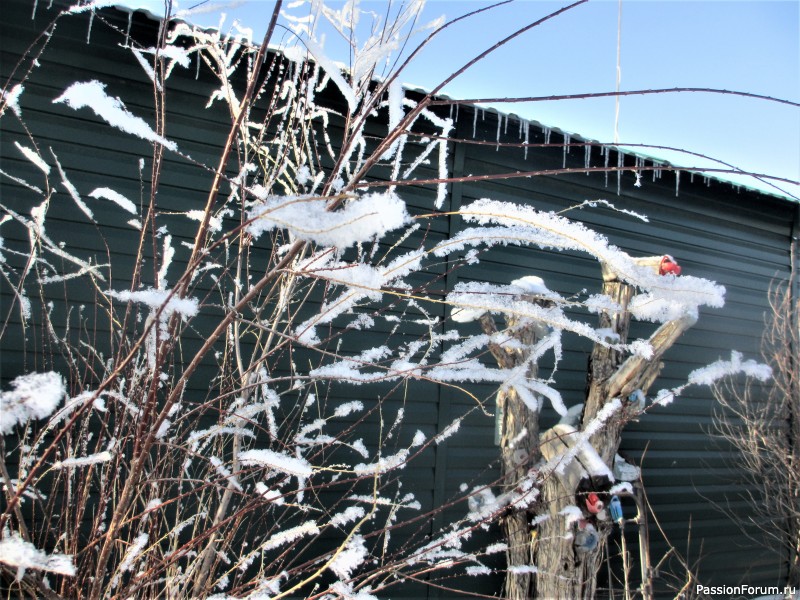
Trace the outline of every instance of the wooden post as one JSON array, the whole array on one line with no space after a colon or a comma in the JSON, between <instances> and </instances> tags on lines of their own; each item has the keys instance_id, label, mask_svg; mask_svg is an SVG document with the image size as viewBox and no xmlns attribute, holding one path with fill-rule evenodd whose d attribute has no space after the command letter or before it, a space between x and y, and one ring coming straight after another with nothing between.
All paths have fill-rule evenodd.
<instances>
[{"instance_id":1,"label":"wooden post","mask_svg":"<svg viewBox=\"0 0 800 600\"><path fill-rule=\"evenodd\" d=\"M501 466L504 492L512 491L521 479L525 477L529 468L540 459L538 413L531 411L519 397L515 389L510 389L498 391L497 408L501 415L500 432ZM532 564L531 541L531 510L513 510L504 517L502 524L508 548L506 553L508 566L526 566ZM508 572L505 579L504 597L513 600L527 600L531 595L533 576L529 573ZM529 353L522 349L508 350L496 344L490 344L489 349L501 368L510 369L523 364ZM519 340L525 348L530 348L537 340L537 327L533 324L520 325L515 319L507 319L506 323L509 336ZM482 330L489 335L498 333L493 317L486 312L480 319ZM533 378L537 376L537 366L531 363L526 376Z\"/></svg>"},{"instance_id":2,"label":"wooden post","mask_svg":"<svg viewBox=\"0 0 800 600\"><path fill-rule=\"evenodd\" d=\"M592 600L596 595L596 577L601 564L602 548L612 525L608 522L597 526L600 542L597 550L583 554L577 553L567 527L568 513L563 509L576 503L574 479L551 474L542 483L536 507L548 516L533 530L531 520L537 511L530 509L512 509L502 523L508 545L507 566L537 565L536 574L507 572L503 597L514 600L524 600L534 597L550 600ZM606 421L603 427L589 438L590 444L610 469L619 445L622 429L629 419L639 414L639 406L626 400L636 389L646 394L662 368L661 357L695 321L695 317L685 316L666 323L657 329L649 339L654 353L647 359L637 355L627 357L607 345L595 344L589 363L585 404L579 430L583 430L609 401L620 397L623 409ZM498 393L498 409L501 413L500 442L504 491L511 491L541 457L538 412L530 411L512 387ZM618 280L604 268L603 293L616 302L620 309L614 312L602 312L599 327L611 331L615 342L623 343L627 341L630 318L627 308L634 293L633 287ZM501 368L509 370L525 363L530 348L539 338L538 325L507 318L507 334L522 343L512 350L492 342L488 348ZM488 312L478 319L487 336L498 332L494 319ZM527 377L537 377L537 365L530 364Z\"/></svg>"},{"instance_id":3,"label":"wooden post","mask_svg":"<svg viewBox=\"0 0 800 600\"><path fill-rule=\"evenodd\" d=\"M663 324L648 338L654 353L647 359L636 355L625 358L620 352L601 344L595 344L588 366L586 399L580 429L584 429L607 403L615 398L621 398L623 403L622 411L614 415L590 438L590 443L609 468L613 468L613 461L620 443L622 430L625 424L638 414L638 407L626 399L637 389L646 394L662 368L661 357L697 319L685 316ZM549 518L539 526L539 540L535 558L537 567L536 594L537 598L562 600L579 599L591 600L596 597L596 577L601 565L603 548L612 526L610 522L596 526L600 541L595 551L581 555L574 550L573 541L565 528L565 516L560 512L568 506L575 504L576 489L566 489L564 480L552 475L542 485L542 500L548 511ZM614 279L604 281L603 292L614 300L621 308L618 312L601 314L599 327L613 330L623 344L627 340L630 317L627 307L634 293L633 287Z\"/></svg>"}]
</instances>

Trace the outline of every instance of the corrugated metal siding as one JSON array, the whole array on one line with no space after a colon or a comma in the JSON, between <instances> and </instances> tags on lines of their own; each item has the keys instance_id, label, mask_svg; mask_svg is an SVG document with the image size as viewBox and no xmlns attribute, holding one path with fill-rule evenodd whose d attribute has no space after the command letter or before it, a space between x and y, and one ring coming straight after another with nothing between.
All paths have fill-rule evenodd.
<instances>
[{"instance_id":1,"label":"corrugated metal siding","mask_svg":"<svg viewBox=\"0 0 800 600\"><path fill-rule=\"evenodd\" d=\"M704 311L699 322L667 355L665 371L653 389L678 385L692 369L729 354L732 347L750 354L757 353L770 281L787 276L793 207L777 199L683 173L677 196L675 175L666 171L658 178L645 171L641 188L634 187L633 171L625 171L618 196L616 174L584 173L451 184L446 211L483 197L530 204L541 210L564 210L586 200L608 199L619 208L647 214L648 224L603 208L576 210L570 214L608 236L613 243L636 255L673 254L687 273L716 280L728 288L725 309ZM755 548L714 505L729 502L746 515L749 507L738 501L734 453L716 445L710 437L712 399L707 390L690 390L670 407L655 410L626 429L621 452L643 466L648 496L666 536L681 551L685 551L691 533L688 562L698 561L703 583L779 584L784 574L780 561ZM26 87L22 104L26 121L43 147L52 147L74 184L83 191L106 185L136 199L149 180L149 161L140 178L138 159L151 156L147 144L129 137L103 135L105 126L85 111L75 112L50 102L73 81L99 79L139 115L151 110L152 87L129 52L118 45L127 25L125 14L104 12L120 30L115 32L96 20L87 45L88 14L62 22ZM493 419L473 410L462 426L460 434L426 453L404 473L407 489L413 489L426 511L454 499L461 484L487 483L498 477ZM474 280L505 284L522 275L538 274L562 294L600 291L600 272L595 261L571 253L555 254L510 247L484 254L480 264L452 271L444 263L427 274L436 278L431 295L441 295L460 281ZM201 110L214 84L203 72L197 80L191 70L177 70L170 79L168 135L196 159L209 163L224 140L227 116L220 110ZM584 147L562 148L563 136L553 131L547 146L524 149L451 143L451 170L454 177L585 166ZM133 267L120 258L133 255L138 237L132 229L121 226L105 244L62 192L54 200L47 227L51 235L103 263L110 259L119 265L113 288L125 288ZM474 406L474 399L448 388L413 382L391 392L393 406L406 405L410 425L431 435ZM203 206L211 176L168 157L159 193L159 207L168 211L184 211ZM3 81L8 78L20 54L44 25L48 13L41 6L32 21L28 2L5 3L0 46ZM36 368L47 345L34 325L25 344L7 334L0 344L2 379ZM589 343L570 339L556 379L568 405L583 401ZM498 131L497 114L460 107L455 137L480 139L494 142ZM36 169L19 156L12 142L25 140L25 133L4 117L0 169L35 180ZM72 305L93 303L93 291L69 285L49 292L62 312L65 296ZM434 193L429 186L401 190L415 213L432 210ZM3 202L25 213L25 189L3 178ZM428 239L443 239L457 231L461 220L451 217L432 220ZM450 519L464 515L461 504L437 514L430 523L421 523L418 535L427 536ZM387 341L389 327L379 326L360 337L357 346L342 348L352 352ZM371 399L391 388L332 388L328 396ZM477 578L461 583L476 593L497 593L498 579ZM22 231L5 225L6 245L24 250L28 240ZM176 216L169 228L177 243L191 240L191 229ZM134 35L153 36L156 25L139 14L133 15ZM651 531L653 563L668 551L655 525ZM520 124L514 121L501 131L500 141L521 143ZM470 386L475 396L493 407L492 386ZM545 132L531 125L529 142L544 145ZM110 207L92 206L98 219L117 218ZM12 297L5 281L0 286L4 315ZM604 166L604 158L597 147L591 149L591 167ZM632 335L646 335L653 326L634 323ZM444 318L445 307L433 304L432 314ZM407 330L391 337L395 340L419 333ZM544 423L553 423L555 414L547 409ZM418 177L436 176L423 166ZM439 589L428 588L428 597L439 597ZM408 597L419 597L420 590L408 590ZM419 237L404 242L410 249ZM209 393L200 384L194 393ZM671 564L679 577L681 565ZM617 165L615 152L608 164Z\"/></svg>"}]
</instances>

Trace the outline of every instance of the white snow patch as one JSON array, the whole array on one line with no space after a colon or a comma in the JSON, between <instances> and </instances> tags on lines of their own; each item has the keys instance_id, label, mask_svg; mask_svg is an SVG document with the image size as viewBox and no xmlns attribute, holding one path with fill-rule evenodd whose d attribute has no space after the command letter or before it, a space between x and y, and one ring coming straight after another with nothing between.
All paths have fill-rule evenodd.
<instances>
[{"instance_id":1,"label":"white snow patch","mask_svg":"<svg viewBox=\"0 0 800 600\"><path fill-rule=\"evenodd\" d=\"M264 232L276 229L286 229L298 239L329 247L347 248L357 243L381 238L386 232L399 228L410 221L404 202L393 192L367 194L347 203L340 210L330 211L326 200L315 197L291 196L282 197L268 196L250 212L249 218L254 219L247 229L255 238Z\"/></svg>"},{"instance_id":2,"label":"white snow patch","mask_svg":"<svg viewBox=\"0 0 800 600\"><path fill-rule=\"evenodd\" d=\"M262 550L270 550L295 541L303 536L319 534L320 530L314 521L309 520L298 526L279 532L272 536L262 545Z\"/></svg>"},{"instance_id":3,"label":"white snow patch","mask_svg":"<svg viewBox=\"0 0 800 600\"><path fill-rule=\"evenodd\" d=\"M13 390L0 392L0 433L4 435L10 433L16 425L24 423L30 419L42 419L51 415L66 394L65 384L62 377L53 371L44 373L32 373L16 377L11 383Z\"/></svg>"},{"instance_id":4,"label":"white snow patch","mask_svg":"<svg viewBox=\"0 0 800 600\"><path fill-rule=\"evenodd\" d=\"M89 197L97 199L104 199L112 201L126 211L134 215L137 215L137 208L133 202L121 194L107 187L100 188L97 188L90 193Z\"/></svg>"},{"instance_id":5,"label":"white snow patch","mask_svg":"<svg viewBox=\"0 0 800 600\"><path fill-rule=\"evenodd\" d=\"M361 518L365 515L365 510L359 506L351 506L344 511L335 515L331 518L330 524L339 527L346 525L348 523L353 522Z\"/></svg>"},{"instance_id":6,"label":"white snow patch","mask_svg":"<svg viewBox=\"0 0 800 600\"><path fill-rule=\"evenodd\" d=\"M64 459L53 464L53 469L61 469L81 467L106 462L111 460L113 456L111 452L103 451L98 453L82 457Z\"/></svg>"},{"instance_id":7,"label":"white snow patch","mask_svg":"<svg viewBox=\"0 0 800 600\"><path fill-rule=\"evenodd\" d=\"M13 113L18 117L21 117L21 110L19 104L19 97L24 90L24 86L21 84L16 84L8 92L2 91L2 96L6 103L6 107L10 108Z\"/></svg>"},{"instance_id":8,"label":"white snow patch","mask_svg":"<svg viewBox=\"0 0 800 600\"><path fill-rule=\"evenodd\" d=\"M356 535L351 538L347 544L331 562L329 568L341 579L349 579L354 571L363 563L367 556L367 550L364 539L361 535Z\"/></svg>"},{"instance_id":9,"label":"white snow patch","mask_svg":"<svg viewBox=\"0 0 800 600\"><path fill-rule=\"evenodd\" d=\"M626 493L627 494L633 494L633 490L632 485L629 481L622 481L610 488L608 493L613 495L616 494Z\"/></svg>"},{"instance_id":10,"label":"white snow patch","mask_svg":"<svg viewBox=\"0 0 800 600\"><path fill-rule=\"evenodd\" d=\"M257 465L271 468L286 474L302 478L310 477L313 473L313 468L305 459L294 457L267 449L262 449L258 450L248 450L243 452L239 455L239 459L242 465Z\"/></svg>"},{"instance_id":11,"label":"white snow patch","mask_svg":"<svg viewBox=\"0 0 800 600\"><path fill-rule=\"evenodd\" d=\"M88 107L112 126L150 142L159 143L169 150L177 151L177 144L159 135L142 119L129 112L120 99L108 96L105 91L105 85L96 80L74 83L52 102L57 103L64 103L76 110Z\"/></svg>"},{"instance_id":12,"label":"white snow patch","mask_svg":"<svg viewBox=\"0 0 800 600\"><path fill-rule=\"evenodd\" d=\"M136 291L118 291L110 290L106 293L112 297L124 302L138 302L146 305L153 309L157 309L163 305L162 319L166 318L173 313L177 313L184 317L192 317L196 315L198 311L198 303L197 299L191 298L180 298L176 296L169 297L171 292L170 290L163 290L148 289Z\"/></svg>"},{"instance_id":13,"label":"white snow patch","mask_svg":"<svg viewBox=\"0 0 800 600\"><path fill-rule=\"evenodd\" d=\"M15 532L0 541L0 562L17 569L17 582L23 578L27 569L40 570L74 577L76 571L70 555L56 554L49 555L38 549L32 544L23 540L19 534Z\"/></svg>"}]
</instances>

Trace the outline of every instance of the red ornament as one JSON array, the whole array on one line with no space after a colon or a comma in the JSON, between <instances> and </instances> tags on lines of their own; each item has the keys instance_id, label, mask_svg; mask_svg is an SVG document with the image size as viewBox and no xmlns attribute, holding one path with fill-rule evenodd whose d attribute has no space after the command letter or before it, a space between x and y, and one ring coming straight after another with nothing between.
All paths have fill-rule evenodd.
<instances>
[{"instance_id":1,"label":"red ornament","mask_svg":"<svg viewBox=\"0 0 800 600\"><path fill-rule=\"evenodd\" d=\"M604 503L600 499L596 493L592 492L588 494L585 504L588 511L592 514L597 514L604 509Z\"/></svg>"},{"instance_id":2,"label":"red ornament","mask_svg":"<svg viewBox=\"0 0 800 600\"><path fill-rule=\"evenodd\" d=\"M661 260L659 267L659 275L674 274L672 275L679 276L681 273L681 267L672 257L668 255L664 255Z\"/></svg>"}]
</instances>

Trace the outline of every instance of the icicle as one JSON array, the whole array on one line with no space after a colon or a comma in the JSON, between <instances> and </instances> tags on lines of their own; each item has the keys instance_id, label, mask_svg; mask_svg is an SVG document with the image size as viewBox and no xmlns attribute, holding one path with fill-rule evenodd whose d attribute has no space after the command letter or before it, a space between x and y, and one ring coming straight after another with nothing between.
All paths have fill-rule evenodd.
<instances>
[{"instance_id":1,"label":"icicle","mask_svg":"<svg viewBox=\"0 0 800 600\"><path fill-rule=\"evenodd\" d=\"M675 196L678 197L679 195L680 175L680 170L675 170Z\"/></svg>"},{"instance_id":2,"label":"icicle","mask_svg":"<svg viewBox=\"0 0 800 600\"><path fill-rule=\"evenodd\" d=\"M196 56L196 72L195 77L196 81L199 80L199 76L201 63L201 53L197 51Z\"/></svg>"},{"instance_id":3,"label":"icicle","mask_svg":"<svg viewBox=\"0 0 800 600\"><path fill-rule=\"evenodd\" d=\"M528 121L525 121L524 142L525 145L524 150L524 159L527 159L529 142L529 135L530 127Z\"/></svg>"},{"instance_id":4,"label":"icicle","mask_svg":"<svg viewBox=\"0 0 800 600\"><path fill-rule=\"evenodd\" d=\"M125 40L124 47L129 49L130 45L130 33L132 25L132 19L133 11L128 12L127 26L125 36Z\"/></svg>"},{"instance_id":5,"label":"icicle","mask_svg":"<svg viewBox=\"0 0 800 600\"><path fill-rule=\"evenodd\" d=\"M690 183L693 183L694 181L694 177L695 173L694 172L690 172Z\"/></svg>"},{"instance_id":6,"label":"icicle","mask_svg":"<svg viewBox=\"0 0 800 600\"><path fill-rule=\"evenodd\" d=\"M604 145L603 149L604 165L605 183L605 187L608 187L609 172L608 170L609 164L609 160L610 152L608 147Z\"/></svg>"},{"instance_id":7,"label":"icicle","mask_svg":"<svg viewBox=\"0 0 800 600\"><path fill-rule=\"evenodd\" d=\"M90 11L89 23L87 32L86 43L88 44L90 43L90 39L92 28L94 18L95 14L95 10L94 9Z\"/></svg>"},{"instance_id":8,"label":"icicle","mask_svg":"<svg viewBox=\"0 0 800 600\"><path fill-rule=\"evenodd\" d=\"M476 138L477 123L478 113L478 109L476 108L474 109L473 124L473 138Z\"/></svg>"},{"instance_id":9,"label":"icicle","mask_svg":"<svg viewBox=\"0 0 800 600\"><path fill-rule=\"evenodd\" d=\"M499 151L499 149L501 130L502 117L499 113L498 116L497 126L496 139L496 151Z\"/></svg>"},{"instance_id":10,"label":"icicle","mask_svg":"<svg viewBox=\"0 0 800 600\"><path fill-rule=\"evenodd\" d=\"M449 117L452 121L453 119L453 115L456 104L451 104L450 106Z\"/></svg>"},{"instance_id":11,"label":"icicle","mask_svg":"<svg viewBox=\"0 0 800 600\"><path fill-rule=\"evenodd\" d=\"M509 120L508 115L504 115L504 128L503 133L506 134L507 134L508 124Z\"/></svg>"},{"instance_id":12,"label":"icicle","mask_svg":"<svg viewBox=\"0 0 800 600\"><path fill-rule=\"evenodd\" d=\"M35 18L36 13L38 5L38 0L34 0L32 13L31 16L31 20L34 20Z\"/></svg>"},{"instance_id":13,"label":"icicle","mask_svg":"<svg viewBox=\"0 0 800 600\"><path fill-rule=\"evenodd\" d=\"M456 110L454 122L457 122L458 120L459 111L460 105L458 104L456 104Z\"/></svg>"},{"instance_id":14,"label":"icicle","mask_svg":"<svg viewBox=\"0 0 800 600\"><path fill-rule=\"evenodd\" d=\"M550 144L551 130L549 127L544 127L544 143L546 144Z\"/></svg>"},{"instance_id":15,"label":"icicle","mask_svg":"<svg viewBox=\"0 0 800 600\"><path fill-rule=\"evenodd\" d=\"M565 132L564 136L563 147L563 157L562 168L565 169L566 167L567 155L569 151L570 141L571 143L571 136Z\"/></svg>"},{"instance_id":16,"label":"icicle","mask_svg":"<svg viewBox=\"0 0 800 600\"><path fill-rule=\"evenodd\" d=\"M591 145L587 142L584 148L585 148L585 153L584 164L586 172L587 177L590 173L589 169L591 165Z\"/></svg>"},{"instance_id":17,"label":"icicle","mask_svg":"<svg viewBox=\"0 0 800 600\"><path fill-rule=\"evenodd\" d=\"M621 189L622 169L624 165L624 155L618 148L617 152L618 156L617 163L617 196L621 195Z\"/></svg>"},{"instance_id":18,"label":"icicle","mask_svg":"<svg viewBox=\"0 0 800 600\"><path fill-rule=\"evenodd\" d=\"M708 188L709 186L710 188L710 179L708 176L704 176L704 182Z\"/></svg>"}]
</instances>

